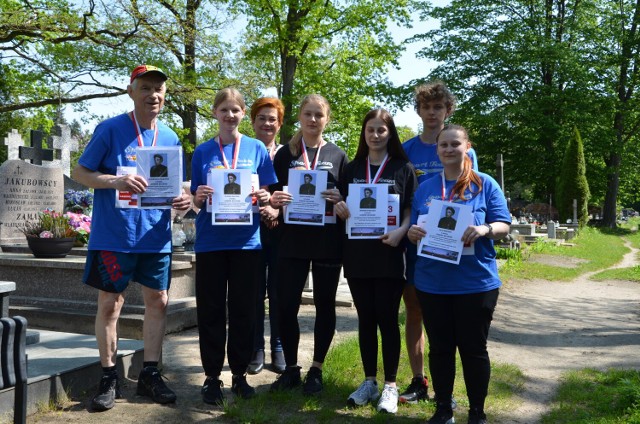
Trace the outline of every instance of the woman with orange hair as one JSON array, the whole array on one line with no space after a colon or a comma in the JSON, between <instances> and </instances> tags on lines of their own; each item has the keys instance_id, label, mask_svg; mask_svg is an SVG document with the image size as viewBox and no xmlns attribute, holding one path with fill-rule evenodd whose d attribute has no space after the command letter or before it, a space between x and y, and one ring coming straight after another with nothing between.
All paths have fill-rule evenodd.
<instances>
[{"instance_id":1,"label":"woman with orange hair","mask_svg":"<svg viewBox=\"0 0 640 424\"><path fill-rule=\"evenodd\" d=\"M474 424L486 423L484 404L488 389L490 374L490 362L487 350L487 338L501 283L498 275L493 242L508 235L511 219L505 197L496 181L488 175L472 170L472 163L467 154L471 146L467 132L462 126L448 125L440 132L436 139L438 156L443 166L443 171L422 183L415 194L412 207L411 226L408 233L409 240L416 245L427 233L417 224L418 216L427 214L432 200L439 200L469 205L473 214L473 224L466 227L461 240L470 246L462 255L459 265L418 256L415 267L415 286L429 343L429 367L436 398L436 413L427 423L434 424L445 424L454 422L451 402L455 375L456 348L459 351L469 403L469 423Z\"/></svg>"},{"instance_id":2,"label":"woman with orange hair","mask_svg":"<svg viewBox=\"0 0 640 424\"><path fill-rule=\"evenodd\" d=\"M265 340L264 336L265 296L269 299L269 309L271 367L272 371L281 374L286 367L279 333L276 267L277 259L277 246L279 242L282 228L278 220L280 210L268 204L260 207L261 220L260 225L260 234L262 245L262 255L264 267L264 272L261 270L256 309L256 322L254 344L254 352L247 370L249 374L257 374L261 372L265 363ZM277 98L263 97L256 100L251 107L250 116L256 138L263 142L269 153L272 162L276 153L283 146L275 141L283 122L284 116L284 104Z\"/></svg>"}]
</instances>

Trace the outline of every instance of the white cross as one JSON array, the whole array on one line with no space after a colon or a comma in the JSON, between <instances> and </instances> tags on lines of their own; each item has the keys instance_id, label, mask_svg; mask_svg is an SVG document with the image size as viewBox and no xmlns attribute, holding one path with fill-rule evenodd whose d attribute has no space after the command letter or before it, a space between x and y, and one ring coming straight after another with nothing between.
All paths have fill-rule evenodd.
<instances>
[{"instance_id":1,"label":"white cross","mask_svg":"<svg viewBox=\"0 0 640 424\"><path fill-rule=\"evenodd\" d=\"M8 154L7 159L10 160L15 160L19 159L19 147L24 145L23 139L19 133L16 129L12 129L10 133L7 134L7 137L4 138L4 145L6 145Z\"/></svg>"},{"instance_id":2,"label":"white cross","mask_svg":"<svg viewBox=\"0 0 640 424\"><path fill-rule=\"evenodd\" d=\"M51 164L51 166L57 166L61 167L65 175L70 176L71 160L71 152L74 152L78 150L78 141L75 137L71 137L71 131L68 125L55 125L51 134L56 134L49 137L52 141L52 148L60 150L60 160L54 160Z\"/></svg>"}]
</instances>

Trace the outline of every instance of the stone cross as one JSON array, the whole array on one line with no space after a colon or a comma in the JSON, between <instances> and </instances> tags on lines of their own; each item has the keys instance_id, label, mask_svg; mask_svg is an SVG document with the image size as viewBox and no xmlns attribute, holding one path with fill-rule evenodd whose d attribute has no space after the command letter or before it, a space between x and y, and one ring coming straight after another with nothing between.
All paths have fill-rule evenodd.
<instances>
[{"instance_id":1,"label":"stone cross","mask_svg":"<svg viewBox=\"0 0 640 424\"><path fill-rule=\"evenodd\" d=\"M63 172L66 176L70 176L71 160L71 153L78 150L78 140L74 137L72 137L70 128L66 125L56 125L53 129L53 134L50 138L52 147L60 150L60 159L52 162L51 167L58 166L62 168Z\"/></svg>"},{"instance_id":2,"label":"stone cross","mask_svg":"<svg viewBox=\"0 0 640 424\"><path fill-rule=\"evenodd\" d=\"M19 159L31 160L31 163L37 165L42 165L42 160L52 161L54 156L54 150L43 148L42 144L43 140L43 134L41 131L31 130L31 147L19 146Z\"/></svg>"},{"instance_id":3,"label":"stone cross","mask_svg":"<svg viewBox=\"0 0 640 424\"><path fill-rule=\"evenodd\" d=\"M7 147L7 154L8 152L7 160L15 160L19 159L19 148L24 145L22 138L20 134L17 130L13 129L7 135L4 139L4 143Z\"/></svg>"}]
</instances>

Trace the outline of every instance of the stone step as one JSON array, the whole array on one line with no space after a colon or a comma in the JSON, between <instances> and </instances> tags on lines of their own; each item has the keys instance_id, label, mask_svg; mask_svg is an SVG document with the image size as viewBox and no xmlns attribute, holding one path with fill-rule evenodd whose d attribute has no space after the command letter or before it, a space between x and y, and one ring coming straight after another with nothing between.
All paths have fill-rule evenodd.
<instances>
[{"instance_id":1,"label":"stone step","mask_svg":"<svg viewBox=\"0 0 640 424\"><path fill-rule=\"evenodd\" d=\"M80 397L87 396L87 391L98 385L102 372L95 336L62 332L56 332L38 329L40 342L26 346L28 375L27 415L35 414L42 405L49 405L67 397ZM143 341L120 338L117 364L119 372L125 372L129 378L137 379L143 363ZM0 390L0 411L13 411L14 388ZM35 330L29 322L29 333ZM0 417L0 422L7 417L3 413Z\"/></svg>"}]
</instances>

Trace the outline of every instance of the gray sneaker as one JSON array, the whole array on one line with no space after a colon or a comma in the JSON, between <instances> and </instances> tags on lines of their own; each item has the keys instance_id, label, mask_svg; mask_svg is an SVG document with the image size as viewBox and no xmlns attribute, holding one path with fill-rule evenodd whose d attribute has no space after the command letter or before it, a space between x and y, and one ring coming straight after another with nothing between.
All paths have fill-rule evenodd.
<instances>
[{"instance_id":1,"label":"gray sneaker","mask_svg":"<svg viewBox=\"0 0 640 424\"><path fill-rule=\"evenodd\" d=\"M347 400L347 404L352 407L363 406L378 399L379 397L378 386L376 381L367 379L359 386L357 390L352 393Z\"/></svg>"}]
</instances>

